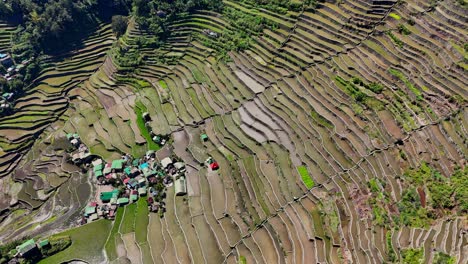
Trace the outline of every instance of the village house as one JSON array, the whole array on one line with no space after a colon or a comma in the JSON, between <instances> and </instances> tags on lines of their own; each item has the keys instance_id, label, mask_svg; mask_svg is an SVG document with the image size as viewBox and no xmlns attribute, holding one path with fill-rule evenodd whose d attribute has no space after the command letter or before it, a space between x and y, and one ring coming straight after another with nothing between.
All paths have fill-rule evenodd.
<instances>
[{"instance_id":1,"label":"village house","mask_svg":"<svg viewBox=\"0 0 468 264\"><path fill-rule=\"evenodd\" d=\"M34 240L35 239L29 239L20 245L16 247L17 253L20 256L24 258L27 258L35 255L39 253L37 246Z\"/></svg>"},{"instance_id":2,"label":"village house","mask_svg":"<svg viewBox=\"0 0 468 264\"><path fill-rule=\"evenodd\" d=\"M5 53L0 53L0 62L2 66L6 68L11 66L12 64L13 66L13 61L10 55Z\"/></svg>"},{"instance_id":3,"label":"village house","mask_svg":"<svg viewBox=\"0 0 468 264\"><path fill-rule=\"evenodd\" d=\"M175 188L175 193L177 196L181 196L186 194L187 193L186 182L185 177L179 177L179 178L175 180L174 184Z\"/></svg>"},{"instance_id":4,"label":"village house","mask_svg":"<svg viewBox=\"0 0 468 264\"><path fill-rule=\"evenodd\" d=\"M163 169L167 170L170 166L171 164L172 166L172 161L170 157L167 157L161 160L161 165Z\"/></svg>"}]
</instances>

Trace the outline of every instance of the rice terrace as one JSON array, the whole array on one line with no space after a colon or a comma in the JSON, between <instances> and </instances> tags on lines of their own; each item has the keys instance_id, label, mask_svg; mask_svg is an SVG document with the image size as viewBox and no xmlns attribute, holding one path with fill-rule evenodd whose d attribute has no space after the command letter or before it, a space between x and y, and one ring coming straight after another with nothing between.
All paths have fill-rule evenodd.
<instances>
[{"instance_id":1,"label":"rice terrace","mask_svg":"<svg viewBox=\"0 0 468 264\"><path fill-rule=\"evenodd\" d=\"M409 263L468 264L468 0L47 0L0 0L0 263L114 263L235 263Z\"/></svg>"}]
</instances>

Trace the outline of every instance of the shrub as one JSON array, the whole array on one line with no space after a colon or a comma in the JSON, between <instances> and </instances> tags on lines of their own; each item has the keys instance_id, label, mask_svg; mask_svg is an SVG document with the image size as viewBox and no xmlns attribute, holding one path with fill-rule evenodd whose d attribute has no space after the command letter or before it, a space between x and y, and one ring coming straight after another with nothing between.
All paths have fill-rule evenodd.
<instances>
[{"instance_id":1,"label":"shrub","mask_svg":"<svg viewBox=\"0 0 468 264\"><path fill-rule=\"evenodd\" d=\"M456 262L456 261L455 257L449 255L442 252L437 252L434 258L432 263L435 264L455 264Z\"/></svg>"},{"instance_id":2,"label":"shrub","mask_svg":"<svg viewBox=\"0 0 468 264\"><path fill-rule=\"evenodd\" d=\"M64 250L72 244L72 240L71 240L70 236L59 236L57 237L52 237L49 239L50 247L45 248L41 248L41 252L44 257L53 255L59 252Z\"/></svg>"},{"instance_id":3,"label":"shrub","mask_svg":"<svg viewBox=\"0 0 468 264\"><path fill-rule=\"evenodd\" d=\"M115 36L119 37L125 33L127 29L127 23L128 21L126 17L119 15L115 15L117 16L112 16L112 21L111 25L113 32L117 35Z\"/></svg>"},{"instance_id":4,"label":"shrub","mask_svg":"<svg viewBox=\"0 0 468 264\"><path fill-rule=\"evenodd\" d=\"M423 248L414 249L410 248L402 251L402 262L406 264L422 264L423 262L424 253Z\"/></svg>"},{"instance_id":5,"label":"shrub","mask_svg":"<svg viewBox=\"0 0 468 264\"><path fill-rule=\"evenodd\" d=\"M398 30L400 34L406 35L410 35L411 33L411 32L405 25L401 24L398 25Z\"/></svg>"}]
</instances>

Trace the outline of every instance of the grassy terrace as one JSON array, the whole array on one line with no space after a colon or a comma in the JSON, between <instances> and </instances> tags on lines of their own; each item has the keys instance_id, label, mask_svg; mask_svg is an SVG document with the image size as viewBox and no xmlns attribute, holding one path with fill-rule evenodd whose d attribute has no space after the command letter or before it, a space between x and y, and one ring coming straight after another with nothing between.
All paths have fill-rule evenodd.
<instances>
[{"instance_id":1,"label":"grassy terrace","mask_svg":"<svg viewBox=\"0 0 468 264\"><path fill-rule=\"evenodd\" d=\"M45 259L42 260L38 263L61 263L76 260L81 260L90 263L96 263L103 260L102 252L113 223L107 220L99 220L92 223L76 228L57 234L57 236L70 236L72 240L72 245L65 250Z\"/></svg>"}]
</instances>

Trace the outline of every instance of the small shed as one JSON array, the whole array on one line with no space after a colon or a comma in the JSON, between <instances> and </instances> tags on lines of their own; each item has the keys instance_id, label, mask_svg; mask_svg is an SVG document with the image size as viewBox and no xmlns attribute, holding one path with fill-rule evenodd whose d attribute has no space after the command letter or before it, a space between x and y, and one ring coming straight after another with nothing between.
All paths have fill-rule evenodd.
<instances>
[{"instance_id":1,"label":"small shed","mask_svg":"<svg viewBox=\"0 0 468 264\"><path fill-rule=\"evenodd\" d=\"M140 187L138 190L138 194L141 196L146 196L147 194L147 188L145 187Z\"/></svg>"},{"instance_id":2,"label":"small shed","mask_svg":"<svg viewBox=\"0 0 468 264\"><path fill-rule=\"evenodd\" d=\"M103 170L104 166L101 162L100 164L97 164L93 166L93 170L94 172L101 171Z\"/></svg>"},{"instance_id":3,"label":"small shed","mask_svg":"<svg viewBox=\"0 0 468 264\"><path fill-rule=\"evenodd\" d=\"M117 200L117 204L121 206L124 205L125 205L129 203L129 199L127 198L120 198Z\"/></svg>"},{"instance_id":4,"label":"small shed","mask_svg":"<svg viewBox=\"0 0 468 264\"><path fill-rule=\"evenodd\" d=\"M210 168L213 170L218 170L219 168L219 164L216 162L214 162L210 164Z\"/></svg>"},{"instance_id":5,"label":"small shed","mask_svg":"<svg viewBox=\"0 0 468 264\"><path fill-rule=\"evenodd\" d=\"M185 195L187 193L186 182L185 177L181 177L177 179L176 179L174 184L175 186L175 192L177 196Z\"/></svg>"},{"instance_id":6,"label":"small shed","mask_svg":"<svg viewBox=\"0 0 468 264\"><path fill-rule=\"evenodd\" d=\"M113 205L114 204L118 204L118 198L117 197L113 197L111 198L109 203Z\"/></svg>"},{"instance_id":7,"label":"small shed","mask_svg":"<svg viewBox=\"0 0 468 264\"><path fill-rule=\"evenodd\" d=\"M181 162L176 162L174 165L174 166L177 170L181 172L185 172L185 163Z\"/></svg>"},{"instance_id":8,"label":"small shed","mask_svg":"<svg viewBox=\"0 0 468 264\"><path fill-rule=\"evenodd\" d=\"M96 178L104 177L103 176L103 172L99 170L99 171L94 172Z\"/></svg>"},{"instance_id":9,"label":"small shed","mask_svg":"<svg viewBox=\"0 0 468 264\"><path fill-rule=\"evenodd\" d=\"M163 159L162 158L161 163L162 166L165 170L171 163L172 165L172 161L170 157L167 157Z\"/></svg>"},{"instance_id":10,"label":"small shed","mask_svg":"<svg viewBox=\"0 0 468 264\"><path fill-rule=\"evenodd\" d=\"M146 158L151 158L155 157L155 151L153 150L148 150L146 153Z\"/></svg>"},{"instance_id":11,"label":"small shed","mask_svg":"<svg viewBox=\"0 0 468 264\"><path fill-rule=\"evenodd\" d=\"M154 170L145 169L144 171L143 169L143 175L147 178L156 174L157 172Z\"/></svg>"},{"instance_id":12,"label":"small shed","mask_svg":"<svg viewBox=\"0 0 468 264\"><path fill-rule=\"evenodd\" d=\"M106 164L103 170L103 174L106 175L111 173L112 171L112 167L111 169L112 165L109 163L107 164Z\"/></svg>"},{"instance_id":13,"label":"small shed","mask_svg":"<svg viewBox=\"0 0 468 264\"><path fill-rule=\"evenodd\" d=\"M142 114L142 118L146 121L150 121L151 119L149 113L145 112Z\"/></svg>"},{"instance_id":14,"label":"small shed","mask_svg":"<svg viewBox=\"0 0 468 264\"><path fill-rule=\"evenodd\" d=\"M90 222L94 221L98 219L98 214L96 213L94 213L90 215L88 219L88 222Z\"/></svg>"},{"instance_id":15,"label":"small shed","mask_svg":"<svg viewBox=\"0 0 468 264\"><path fill-rule=\"evenodd\" d=\"M38 246L41 248L46 248L50 246L49 240L48 239L44 239L38 242Z\"/></svg>"},{"instance_id":16,"label":"small shed","mask_svg":"<svg viewBox=\"0 0 468 264\"><path fill-rule=\"evenodd\" d=\"M87 206L85 207L85 211L84 215L87 217L95 213L96 213L96 206Z\"/></svg>"},{"instance_id":17,"label":"small shed","mask_svg":"<svg viewBox=\"0 0 468 264\"><path fill-rule=\"evenodd\" d=\"M95 167L99 165L102 165L103 167L103 160L101 159L97 159L93 161L92 162L93 167Z\"/></svg>"},{"instance_id":18,"label":"small shed","mask_svg":"<svg viewBox=\"0 0 468 264\"><path fill-rule=\"evenodd\" d=\"M126 160L120 159L112 161L111 169L120 171L121 169L122 171L125 161Z\"/></svg>"},{"instance_id":19,"label":"small shed","mask_svg":"<svg viewBox=\"0 0 468 264\"><path fill-rule=\"evenodd\" d=\"M143 178L141 178L137 180L138 182L138 187L142 187L146 186L146 179L142 177ZM142 176L137 176L140 177Z\"/></svg>"},{"instance_id":20,"label":"small shed","mask_svg":"<svg viewBox=\"0 0 468 264\"><path fill-rule=\"evenodd\" d=\"M200 139L205 142L208 140L208 135L206 134L201 134Z\"/></svg>"},{"instance_id":21,"label":"small shed","mask_svg":"<svg viewBox=\"0 0 468 264\"><path fill-rule=\"evenodd\" d=\"M137 187L138 185L138 181L134 179L130 179L127 183L127 185L128 187L133 189Z\"/></svg>"},{"instance_id":22,"label":"small shed","mask_svg":"<svg viewBox=\"0 0 468 264\"><path fill-rule=\"evenodd\" d=\"M140 165L139 166L140 169L142 170L149 169L149 164L145 162L146 163L144 163Z\"/></svg>"},{"instance_id":23,"label":"small shed","mask_svg":"<svg viewBox=\"0 0 468 264\"><path fill-rule=\"evenodd\" d=\"M130 199L133 203L134 202L138 200L138 194L132 194L130 195Z\"/></svg>"}]
</instances>

